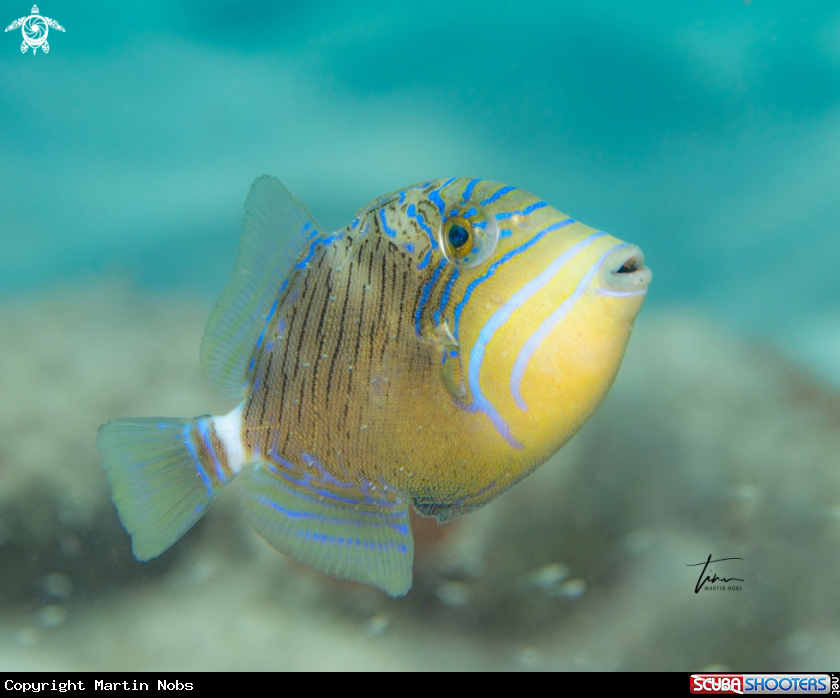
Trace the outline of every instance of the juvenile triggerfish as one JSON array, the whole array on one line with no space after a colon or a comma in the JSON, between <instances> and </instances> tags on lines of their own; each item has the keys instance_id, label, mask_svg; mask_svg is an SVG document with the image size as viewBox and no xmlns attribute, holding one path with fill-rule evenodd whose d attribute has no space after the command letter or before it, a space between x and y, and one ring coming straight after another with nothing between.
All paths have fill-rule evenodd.
<instances>
[{"instance_id":1,"label":"juvenile triggerfish","mask_svg":"<svg viewBox=\"0 0 840 698\"><path fill-rule=\"evenodd\" d=\"M600 404L614 379L652 276L638 248L572 219L530 193L491 181L458 177L421 183L374 200L340 231L324 233L304 205L276 179L266 176L256 179L245 202L244 227L233 275L210 316L201 345L201 366L215 391L240 403L225 417L119 419L101 427L97 443L121 521L131 536L134 555L141 561L156 557L174 543L203 515L221 489L235 478L246 519L275 549L326 574L375 586L394 596L406 595L412 584L413 543L408 506L443 522L481 507L526 477L570 439Z\"/></svg>"}]
</instances>

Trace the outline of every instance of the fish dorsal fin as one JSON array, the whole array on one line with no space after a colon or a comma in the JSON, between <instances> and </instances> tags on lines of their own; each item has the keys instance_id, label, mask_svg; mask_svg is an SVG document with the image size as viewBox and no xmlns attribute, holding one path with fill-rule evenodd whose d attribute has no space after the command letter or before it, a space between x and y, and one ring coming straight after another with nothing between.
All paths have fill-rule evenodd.
<instances>
[{"instance_id":1,"label":"fish dorsal fin","mask_svg":"<svg viewBox=\"0 0 840 698\"><path fill-rule=\"evenodd\" d=\"M305 205L290 193L280 181L272 177L264 176L254 180L246 200L242 236L232 277L222 293L207 322L200 352L202 370L210 386L222 397L242 398L248 361L283 282L287 278L298 255L308 237L321 232Z\"/></svg>"},{"instance_id":2,"label":"fish dorsal fin","mask_svg":"<svg viewBox=\"0 0 840 698\"><path fill-rule=\"evenodd\" d=\"M413 540L410 527L407 502L401 496L379 497L346 483L340 483L340 493L327 485L337 483L331 476L326 486L285 472L269 463L259 463L242 471L239 494L246 519L266 541L279 551L325 574L378 587L392 596L404 596L412 585Z\"/></svg>"}]
</instances>

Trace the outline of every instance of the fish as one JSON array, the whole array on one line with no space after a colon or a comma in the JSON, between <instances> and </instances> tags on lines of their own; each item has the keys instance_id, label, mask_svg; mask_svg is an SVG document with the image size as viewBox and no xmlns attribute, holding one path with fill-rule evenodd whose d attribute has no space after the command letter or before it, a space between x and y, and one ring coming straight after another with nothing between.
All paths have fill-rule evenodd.
<instances>
[{"instance_id":1,"label":"fish","mask_svg":"<svg viewBox=\"0 0 840 698\"><path fill-rule=\"evenodd\" d=\"M373 586L392 596L405 596L412 586L413 546L409 509L443 523L479 508L514 486L560 449L594 413L613 383L652 277L639 248L571 218L529 192L493 181L463 177L419 183L374 199L338 232L324 232L303 204L277 179L266 175L253 181L245 203L242 235L233 274L208 319L199 354L205 380L221 396L238 402L227 415L190 418L119 418L100 427L97 444L114 502L137 559L146 561L164 552L201 518L221 490L235 480L245 519L276 550L327 575Z\"/></svg>"}]
</instances>

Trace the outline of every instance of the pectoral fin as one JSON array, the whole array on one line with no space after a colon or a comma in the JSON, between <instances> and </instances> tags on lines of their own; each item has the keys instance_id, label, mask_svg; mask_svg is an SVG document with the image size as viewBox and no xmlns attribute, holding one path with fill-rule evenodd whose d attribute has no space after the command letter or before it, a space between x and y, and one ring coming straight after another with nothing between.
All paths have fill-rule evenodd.
<instances>
[{"instance_id":1,"label":"pectoral fin","mask_svg":"<svg viewBox=\"0 0 840 698\"><path fill-rule=\"evenodd\" d=\"M461 360L460 348L445 320L434 331L428 339L435 346L440 358L440 373L442 381L448 391L459 403L470 402L470 395Z\"/></svg>"}]
</instances>

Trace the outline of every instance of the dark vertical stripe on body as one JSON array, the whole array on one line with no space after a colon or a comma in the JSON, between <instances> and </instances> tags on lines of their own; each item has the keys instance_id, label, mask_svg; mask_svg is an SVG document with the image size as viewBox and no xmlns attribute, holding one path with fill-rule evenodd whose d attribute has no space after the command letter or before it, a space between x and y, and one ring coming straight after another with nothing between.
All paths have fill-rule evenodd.
<instances>
[{"instance_id":1,"label":"dark vertical stripe on body","mask_svg":"<svg viewBox=\"0 0 840 698\"><path fill-rule=\"evenodd\" d=\"M331 353L331 359L327 382L327 393L326 397L327 401L327 408L329 411L329 405L332 394L332 381L336 362L339 356L342 345L347 308L350 298L351 287L353 275L353 262L351 261L349 266L347 284L344 294L344 300L340 320L338 326L338 335L335 344Z\"/></svg>"},{"instance_id":2,"label":"dark vertical stripe on body","mask_svg":"<svg viewBox=\"0 0 840 698\"><path fill-rule=\"evenodd\" d=\"M288 294L279 297L275 317L285 321L284 341L271 344L272 335L265 336L257 362L258 380L253 382L243 415L247 446L264 457L306 468L302 453L314 456L338 479L363 472L372 478L383 464L365 461L370 433L362 427L395 419L390 396L399 386L398 376L410 375L416 381L426 380L434 366L427 344L416 340L412 321L415 310L421 309L425 322L440 299L445 285L451 278L444 272L447 262L433 257L435 268L417 271L417 259L427 245L435 245L418 223L399 213L389 220L375 210L370 214L371 236L336 234L334 244L318 246L306 267L290 276ZM384 226L392 226L401 241L404 235L417 244L417 254L409 254L383 232ZM422 289L429 281L427 308L420 308ZM431 203L427 201L420 207L430 214Z\"/></svg>"},{"instance_id":3,"label":"dark vertical stripe on body","mask_svg":"<svg viewBox=\"0 0 840 698\"><path fill-rule=\"evenodd\" d=\"M303 345L306 329L306 319L311 317L312 304L314 304L316 284L314 283L310 284L310 280L313 274L308 274L305 279L304 290L301 295L302 300L308 293L309 297L305 313L302 317L301 326L298 335L298 341L294 351L295 369L292 380L296 380L300 369L303 363L309 363L304 361L303 350Z\"/></svg>"},{"instance_id":4,"label":"dark vertical stripe on body","mask_svg":"<svg viewBox=\"0 0 840 698\"><path fill-rule=\"evenodd\" d=\"M314 361L311 365L312 370L311 393L314 402L316 397L317 381L319 371L324 353L324 345L328 337L325 331L324 322L326 316L332 302L332 286L329 279L329 275L327 275L326 286L326 292L324 297L324 301L319 318L317 327L315 330L315 337L319 337L319 342Z\"/></svg>"},{"instance_id":5,"label":"dark vertical stripe on body","mask_svg":"<svg viewBox=\"0 0 840 698\"><path fill-rule=\"evenodd\" d=\"M408 274L407 270L403 270L402 277L402 283L400 293L399 309L397 329L397 341L403 341L402 332L402 323L405 310L405 294L407 286L407 280Z\"/></svg>"},{"instance_id":6,"label":"dark vertical stripe on body","mask_svg":"<svg viewBox=\"0 0 840 698\"><path fill-rule=\"evenodd\" d=\"M269 352L266 368L264 372L264 376L260 386L260 390L262 394L262 404L259 422L259 426L263 426L264 424L266 405L269 395L269 389L271 385L270 379L272 362L274 357L273 352Z\"/></svg>"},{"instance_id":7,"label":"dark vertical stripe on body","mask_svg":"<svg viewBox=\"0 0 840 698\"><path fill-rule=\"evenodd\" d=\"M228 463L227 454L225 447L218 435L212 421L209 422L209 434L210 444L215 454L216 459L219 464L225 480L229 479L232 474Z\"/></svg>"}]
</instances>

